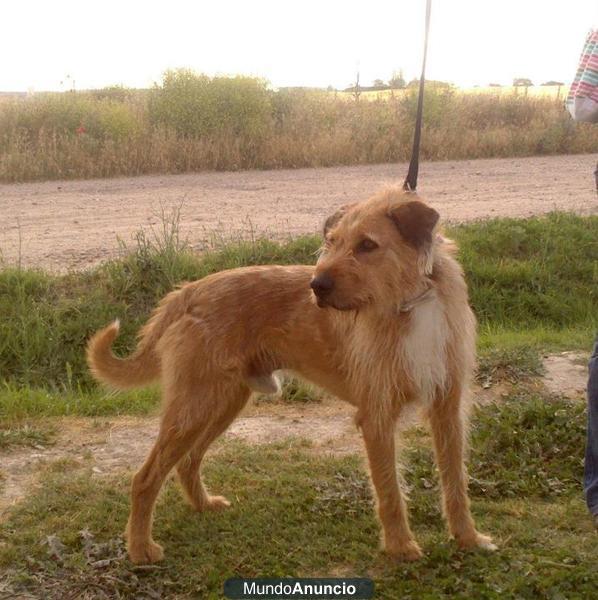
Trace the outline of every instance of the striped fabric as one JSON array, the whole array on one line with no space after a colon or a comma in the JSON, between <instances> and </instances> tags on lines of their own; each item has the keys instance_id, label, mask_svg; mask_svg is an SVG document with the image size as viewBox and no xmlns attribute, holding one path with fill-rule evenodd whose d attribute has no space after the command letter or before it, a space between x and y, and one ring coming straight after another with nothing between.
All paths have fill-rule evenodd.
<instances>
[{"instance_id":1,"label":"striped fabric","mask_svg":"<svg viewBox=\"0 0 598 600\"><path fill-rule=\"evenodd\" d=\"M598 29L592 31L588 34L573 83L572 82L566 102L567 107L574 119L582 121L598 122Z\"/></svg>"}]
</instances>

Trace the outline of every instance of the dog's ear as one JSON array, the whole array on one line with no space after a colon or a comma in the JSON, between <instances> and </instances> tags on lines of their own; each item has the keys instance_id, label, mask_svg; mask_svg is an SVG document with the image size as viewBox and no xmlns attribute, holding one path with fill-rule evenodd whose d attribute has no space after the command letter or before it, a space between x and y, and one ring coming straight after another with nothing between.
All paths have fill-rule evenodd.
<instances>
[{"instance_id":1,"label":"dog's ear","mask_svg":"<svg viewBox=\"0 0 598 600\"><path fill-rule=\"evenodd\" d=\"M419 200L413 200L399 205L390 210L390 216L405 241L418 249L423 248L431 244L433 231L439 219L439 213Z\"/></svg>"},{"instance_id":2,"label":"dog's ear","mask_svg":"<svg viewBox=\"0 0 598 600\"><path fill-rule=\"evenodd\" d=\"M434 260L433 243L433 233L439 219L438 212L417 199L399 205L391 209L389 214L403 239L418 250L419 256L418 265L425 276L432 273Z\"/></svg>"},{"instance_id":3,"label":"dog's ear","mask_svg":"<svg viewBox=\"0 0 598 600\"><path fill-rule=\"evenodd\" d=\"M354 204L349 204L340 207L337 211L328 217L324 223L323 230L323 236L326 237L327 233L337 225L346 213Z\"/></svg>"}]
</instances>

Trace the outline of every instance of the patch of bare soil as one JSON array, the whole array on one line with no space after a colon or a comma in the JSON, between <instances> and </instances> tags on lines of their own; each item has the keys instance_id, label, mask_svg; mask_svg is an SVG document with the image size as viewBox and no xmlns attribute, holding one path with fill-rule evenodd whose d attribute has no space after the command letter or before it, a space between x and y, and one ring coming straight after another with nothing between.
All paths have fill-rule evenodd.
<instances>
[{"instance_id":1,"label":"patch of bare soil","mask_svg":"<svg viewBox=\"0 0 598 600\"><path fill-rule=\"evenodd\" d=\"M324 219L343 203L365 199L381 187L402 183L408 165L385 164L344 167L270 171L218 172L77 181L57 181L21 184L0 184L0 252L6 262L60 271L86 268L118 254L117 236L128 242L139 229L159 224L161 206L167 211L182 203L181 230L196 250L206 249L216 235L220 237L266 235L279 239L289 236L319 231ZM598 207L592 174L598 159L598 154L582 155L433 162L421 164L419 191L441 214L445 221L461 222L498 216L525 217L555 210L572 211L582 214L598 214Z\"/></svg>"},{"instance_id":2,"label":"patch of bare soil","mask_svg":"<svg viewBox=\"0 0 598 600\"><path fill-rule=\"evenodd\" d=\"M576 399L585 398L587 389L588 371L587 365L588 361L587 354L576 352L564 352L557 354L543 357L543 364L545 371L543 379L544 384L548 391L557 395L572 399Z\"/></svg>"}]
</instances>

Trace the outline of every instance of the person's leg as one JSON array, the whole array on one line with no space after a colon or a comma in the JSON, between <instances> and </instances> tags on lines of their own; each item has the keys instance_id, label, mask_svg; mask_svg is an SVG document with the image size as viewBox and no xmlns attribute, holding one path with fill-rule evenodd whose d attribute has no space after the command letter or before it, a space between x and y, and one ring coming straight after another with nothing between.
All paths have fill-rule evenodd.
<instances>
[{"instance_id":1,"label":"person's leg","mask_svg":"<svg viewBox=\"0 0 598 600\"><path fill-rule=\"evenodd\" d=\"M589 510L596 520L596 524L598 527L598 337L589 363L589 376L587 389L588 405L588 418L587 441L585 459L584 486L584 492Z\"/></svg>"}]
</instances>

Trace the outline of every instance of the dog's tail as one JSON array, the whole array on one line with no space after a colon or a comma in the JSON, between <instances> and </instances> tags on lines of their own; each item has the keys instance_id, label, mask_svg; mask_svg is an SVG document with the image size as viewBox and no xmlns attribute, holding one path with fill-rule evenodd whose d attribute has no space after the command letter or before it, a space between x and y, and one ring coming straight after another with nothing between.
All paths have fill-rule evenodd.
<instances>
[{"instance_id":1,"label":"dog's tail","mask_svg":"<svg viewBox=\"0 0 598 600\"><path fill-rule=\"evenodd\" d=\"M117 358L112 351L112 345L120 330L120 322L116 320L106 327L96 332L89 340L86 353L88 366L94 378L102 383L117 389L130 389L144 386L160 378L160 358L156 350L156 346L167 327L185 313L181 297L182 290L177 290L166 297L155 311L150 319L140 332L138 345L134 352L127 358Z\"/></svg>"}]
</instances>

